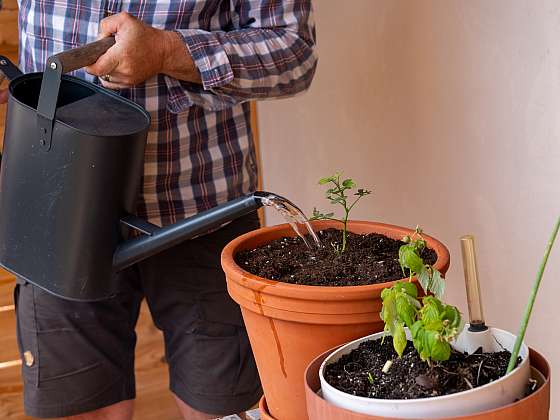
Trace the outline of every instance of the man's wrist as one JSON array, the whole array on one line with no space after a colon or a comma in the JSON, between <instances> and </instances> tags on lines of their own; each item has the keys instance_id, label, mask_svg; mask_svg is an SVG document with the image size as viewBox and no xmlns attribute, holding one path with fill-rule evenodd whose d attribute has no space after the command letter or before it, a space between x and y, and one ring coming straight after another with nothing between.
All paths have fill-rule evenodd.
<instances>
[{"instance_id":1,"label":"man's wrist","mask_svg":"<svg viewBox=\"0 0 560 420\"><path fill-rule=\"evenodd\" d=\"M161 73L185 81L201 83L201 79L200 74L180 34L173 31L162 31L162 40L163 56Z\"/></svg>"}]
</instances>

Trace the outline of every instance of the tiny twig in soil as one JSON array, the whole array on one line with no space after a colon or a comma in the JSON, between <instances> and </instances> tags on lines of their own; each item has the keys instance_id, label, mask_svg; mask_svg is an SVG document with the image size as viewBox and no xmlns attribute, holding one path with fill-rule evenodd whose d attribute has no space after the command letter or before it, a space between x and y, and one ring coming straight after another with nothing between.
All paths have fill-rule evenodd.
<instances>
[{"instance_id":1,"label":"tiny twig in soil","mask_svg":"<svg viewBox=\"0 0 560 420\"><path fill-rule=\"evenodd\" d=\"M458 373L449 371L444 368L440 365L438 365L438 368L444 372L450 375L459 375Z\"/></svg>"},{"instance_id":2,"label":"tiny twig in soil","mask_svg":"<svg viewBox=\"0 0 560 420\"><path fill-rule=\"evenodd\" d=\"M355 362L352 362L345 364L343 368L346 373L349 374L353 373L361 368L360 364L359 364ZM350 370L350 371L346 368L351 365L353 366L357 366L358 367Z\"/></svg>"},{"instance_id":3,"label":"tiny twig in soil","mask_svg":"<svg viewBox=\"0 0 560 420\"><path fill-rule=\"evenodd\" d=\"M479 384L479 382L482 366L484 362L484 360L481 360L480 363L478 370L476 382L478 387Z\"/></svg>"},{"instance_id":4,"label":"tiny twig in soil","mask_svg":"<svg viewBox=\"0 0 560 420\"><path fill-rule=\"evenodd\" d=\"M462 377L469 387L471 389L473 389L474 388L470 381L467 378L463 376L464 377Z\"/></svg>"}]
</instances>

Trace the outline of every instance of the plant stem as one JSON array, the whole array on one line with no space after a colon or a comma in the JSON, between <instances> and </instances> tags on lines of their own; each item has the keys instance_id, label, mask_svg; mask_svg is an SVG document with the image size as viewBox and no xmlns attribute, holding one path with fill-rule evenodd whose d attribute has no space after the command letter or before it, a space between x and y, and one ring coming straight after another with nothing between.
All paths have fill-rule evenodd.
<instances>
[{"instance_id":1,"label":"plant stem","mask_svg":"<svg viewBox=\"0 0 560 420\"><path fill-rule=\"evenodd\" d=\"M560 217L559 217L554 228L545 250L545 252L534 283L531 292L519 330L513 350L510 358L506 374L511 372L515 367L519 353L526 331L528 324L536 298L537 293L539 288L547 261L560 227Z\"/></svg>"},{"instance_id":2,"label":"plant stem","mask_svg":"<svg viewBox=\"0 0 560 420\"><path fill-rule=\"evenodd\" d=\"M348 236L347 229L348 218L349 216L348 212L347 210L345 215L344 222L343 233L342 252L341 250L342 253L345 252L347 240L347 234Z\"/></svg>"}]
</instances>

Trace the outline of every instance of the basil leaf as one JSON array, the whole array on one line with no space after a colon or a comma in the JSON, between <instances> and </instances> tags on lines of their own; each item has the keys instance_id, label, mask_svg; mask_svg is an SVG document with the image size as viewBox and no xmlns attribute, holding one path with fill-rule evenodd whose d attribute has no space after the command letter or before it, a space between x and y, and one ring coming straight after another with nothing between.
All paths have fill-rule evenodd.
<instances>
[{"instance_id":1,"label":"basil leaf","mask_svg":"<svg viewBox=\"0 0 560 420\"><path fill-rule=\"evenodd\" d=\"M428 271L424 266L423 270L417 273L416 276L422 288L426 294L429 293L431 278Z\"/></svg>"},{"instance_id":2,"label":"basil leaf","mask_svg":"<svg viewBox=\"0 0 560 420\"><path fill-rule=\"evenodd\" d=\"M443 278L438 270L432 268L432 275L431 280L429 286L429 291L432 292L440 300L443 296L445 287L445 283Z\"/></svg>"},{"instance_id":3,"label":"basil leaf","mask_svg":"<svg viewBox=\"0 0 560 420\"><path fill-rule=\"evenodd\" d=\"M407 327L411 328L416 316L416 308L410 304L409 300L407 299L408 295L401 295L396 298L396 311L399 318L404 322Z\"/></svg>"},{"instance_id":4,"label":"basil leaf","mask_svg":"<svg viewBox=\"0 0 560 420\"><path fill-rule=\"evenodd\" d=\"M401 357L403 353L406 346L407 342L405 331L403 326L399 323L397 326L393 335L393 345L395 350L399 356L400 357Z\"/></svg>"},{"instance_id":5,"label":"basil leaf","mask_svg":"<svg viewBox=\"0 0 560 420\"><path fill-rule=\"evenodd\" d=\"M432 360L441 361L445 361L449 359L451 354L451 350L450 345L446 341L440 340L435 340L432 344L430 355Z\"/></svg>"}]
</instances>

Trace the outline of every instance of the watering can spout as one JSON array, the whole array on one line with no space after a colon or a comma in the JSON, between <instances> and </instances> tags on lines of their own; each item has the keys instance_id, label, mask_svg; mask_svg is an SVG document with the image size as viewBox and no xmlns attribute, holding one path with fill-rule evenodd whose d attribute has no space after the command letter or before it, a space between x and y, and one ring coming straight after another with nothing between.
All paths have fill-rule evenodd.
<instances>
[{"instance_id":1,"label":"watering can spout","mask_svg":"<svg viewBox=\"0 0 560 420\"><path fill-rule=\"evenodd\" d=\"M128 216L122 219L122 223L144 234L143 235L126 241L118 246L113 256L113 268L114 272L120 271L144 259L203 233L256 210L263 205L262 198L269 196L267 192L257 191L257 192L238 198L171 225L161 228L133 216Z\"/></svg>"}]
</instances>

